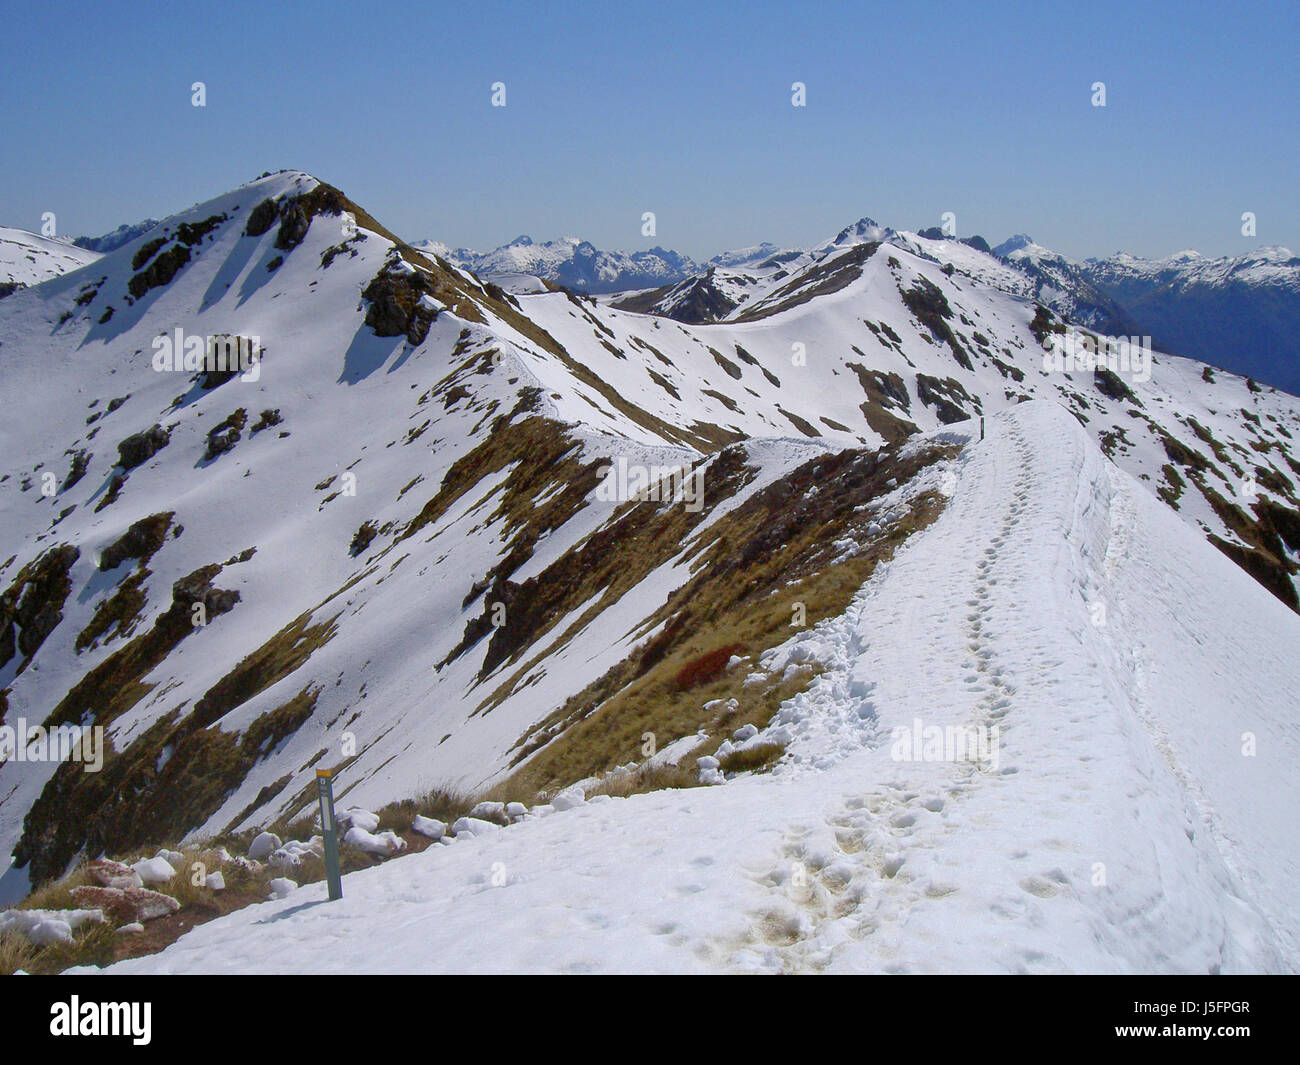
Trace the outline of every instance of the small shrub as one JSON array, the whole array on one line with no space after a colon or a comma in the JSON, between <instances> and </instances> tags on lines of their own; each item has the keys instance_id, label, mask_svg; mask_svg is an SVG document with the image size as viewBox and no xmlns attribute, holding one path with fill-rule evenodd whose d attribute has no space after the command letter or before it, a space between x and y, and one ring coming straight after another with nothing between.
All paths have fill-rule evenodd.
<instances>
[{"instance_id":1,"label":"small shrub","mask_svg":"<svg viewBox=\"0 0 1300 1065\"><path fill-rule=\"evenodd\" d=\"M731 657L744 649L742 644L732 643L703 654L684 665L673 678L672 685L677 691L684 691L711 682L722 675Z\"/></svg>"},{"instance_id":2,"label":"small shrub","mask_svg":"<svg viewBox=\"0 0 1300 1065\"><path fill-rule=\"evenodd\" d=\"M350 544L349 551L352 556L356 556L365 551L378 534L378 528L373 521L365 521L358 529L354 535Z\"/></svg>"}]
</instances>

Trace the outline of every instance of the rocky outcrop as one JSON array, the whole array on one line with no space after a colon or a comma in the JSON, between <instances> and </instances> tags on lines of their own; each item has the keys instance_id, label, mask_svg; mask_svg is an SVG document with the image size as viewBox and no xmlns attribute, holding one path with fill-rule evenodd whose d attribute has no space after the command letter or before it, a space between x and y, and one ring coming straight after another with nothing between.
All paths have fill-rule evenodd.
<instances>
[{"instance_id":1,"label":"rocky outcrop","mask_svg":"<svg viewBox=\"0 0 1300 1065\"><path fill-rule=\"evenodd\" d=\"M206 567L176 581L172 589L173 604L168 612L181 611L189 615L195 605L202 604L208 620L230 611L240 599L240 593L236 590L219 589L212 586L212 578Z\"/></svg>"},{"instance_id":2,"label":"rocky outcrop","mask_svg":"<svg viewBox=\"0 0 1300 1065\"><path fill-rule=\"evenodd\" d=\"M268 198L257 204L250 213L244 231L247 236L257 237L265 234L275 222L278 216L278 209L274 200Z\"/></svg>"},{"instance_id":3,"label":"rocky outcrop","mask_svg":"<svg viewBox=\"0 0 1300 1065\"><path fill-rule=\"evenodd\" d=\"M427 278L413 267L408 272L395 272L388 270L373 278L361 295L369 302L365 323L372 328L378 337L403 336L414 346L423 343L438 311L426 297L431 287Z\"/></svg>"},{"instance_id":4,"label":"rocky outcrop","mask_svg":"<svg viewBox=\"0 0 1300 1065\"><path fill-rule=\"evenodd\" d=\"M149 430L129 436L118 444L119 456L118 465L125 470L132 470L147 461L169 443L169 433L156 423Z\"/></svg>"},{"instance_id":5,"label":"rocky outcrop","mask_svg":"<svg viewBox=\"0 0 1300 1065\"><path fill-rule=\"evenodd\" d=\"M295 200L287 202L281 210L281 223L274 244L277 249L289 251L301 244L309 229L310 221L302 206Z\"/></svg>"},{"instance_id":6,"label":"rocky outcrop","mask_svg":"<svg viewBox=\"0 0 1300 1065\"><path fill-rule=\"evenodd\" d=\"M20 571L13 584L0 597L0 668L11 659L16 651L30 659L63 618L62 607L71 590L70 569L80 555L79 548L66 544L51 549Z\"/></svg>"},{"instance_id":7,"label":"rocky outcrop","mask_svg":"<svg viewBox=\"0 0 1300 1065\"><path fill-rule=\"evenodd\" d=\"M132 276L128 283L128 291L133 298L138 299L151 289L169 284L180 269L191 260L190 247L183 243L178 243L157 256L145 269Z\"/></svg>"},{"instance_id":8,"label":"rocky outcrop","mask_svg":"<svg viewBox=\"0 0 1300 1065\"><path fill-rule=\"evenodd\" d=\"M120 925L151 921L178 912L181 904L173 897L142 887L127 887L123 888L91 885L82 885L71 889L71 895L77 906L89 909L99 909L113 922Z\"/></svg>"},{"instance_id":9,"label":"rocky outcrop","mask_svg":"<svg viewBox=\"0 0 1300 1065\"><path fill-rule=\"evenodd\" d=\"M164 543L175 512L166 512L149 516L132 524L122 536L105 548L100 557L99 566L100 571L112 570L129 558L147 562Z\"/></svg>"}]
</instances>

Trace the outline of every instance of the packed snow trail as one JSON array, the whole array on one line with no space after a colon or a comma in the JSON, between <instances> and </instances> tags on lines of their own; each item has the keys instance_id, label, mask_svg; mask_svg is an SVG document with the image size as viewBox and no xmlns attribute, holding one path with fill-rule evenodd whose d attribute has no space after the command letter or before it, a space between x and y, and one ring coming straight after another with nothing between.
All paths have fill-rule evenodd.
<instances>
[{"instance_id":1,"label":"packed snow trail","mask_svg":"<svg viewBox=\"0 0 1300 1065\"><path fill-rule=\"evenodd\" d=\"M341 903L325 904L322 884L196 928L161 954L116 965L114 972L736 971L957 972L1214 972L1295 970L1300 905L1300 847L1287 827L1295 814L1300 620L1107 460L1066 410L1036 401L989 419L988 440L971 441L953 465L955 486L943 515L876 573L845 614L798 636L764 663L772 670L814 654L827 668L769 727L789 738L790 759L772 773L703 788L597 801L349 875ZM899 735L935 727L983 727L997 741L975 760L902 760Z\"/></svg>"}]
</instances>

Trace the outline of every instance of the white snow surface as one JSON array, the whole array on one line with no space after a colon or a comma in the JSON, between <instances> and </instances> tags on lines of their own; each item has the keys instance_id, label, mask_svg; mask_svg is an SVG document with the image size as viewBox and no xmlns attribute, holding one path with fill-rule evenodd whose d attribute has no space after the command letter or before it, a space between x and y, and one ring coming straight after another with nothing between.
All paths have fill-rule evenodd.
<instances>
[{"instance_id":1,"label":"white snow surface","mask_svg":"<svg viewBox=\"0 0 1300 1065\"><path fill-rule=\"evenodd\" d=\"M953 467L957 478L946 510L872 577L845 613L794 639L765 665L816 657L826 670L767 727L789 737L788 753L772 773L732 777L725 785L589 801L349 875L335 904L320 883L196 928L160 954L119 963L113 973L538 971L1141 972L1294 971L1300 927L1300 846L1293 830L1300 693L1300 620L1109 460L1066 410L1038 400L993 414L985 441L971 440ZM916 725L997 728L993 762L895 760L894 730Z\"/></svg>"},{"instance_id":2,"label":"white snow surface","mask_svg":"<svg viewBox=\"0 0 1300 1065\"><path fill-rule=\"evenodd\" d=\"M19 229L0 227L0 283L15 282L25 286L38 284L48 279L93 263L101 257L99 253L80 248L64 242Z\"/></svg>"}]
</instances>

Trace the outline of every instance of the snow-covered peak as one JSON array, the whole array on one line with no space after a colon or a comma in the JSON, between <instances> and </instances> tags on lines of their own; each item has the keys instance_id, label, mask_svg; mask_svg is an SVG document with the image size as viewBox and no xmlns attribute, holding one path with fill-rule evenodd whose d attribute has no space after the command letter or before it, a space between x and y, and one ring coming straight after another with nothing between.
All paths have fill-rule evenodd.
<instances>
[{"instance_id":1,"label":"snow-covered peak","mask_svg":"<svg viewBox=\"0 0 1300 1065\"><path fill-rule=\"evenodd\" d=\"M39 284L44 281L92 263L99 258L99 253L78 247L69 243L19 229L0 227L0 285L8 289Z\"/></svg>"},{"instance_id":2,"label":"snow-covered peak","mask_svg":"<svg viewBox=\"0 0 1300 1065\"><path fill-rule=\"evenodd\" d=\"M991 252L996 256L1014 262L1056 262L1074 265L1074 261L1063 254L1035 242L1026 234L1017 234L1008 240L994 247Z\"/></svg>"},{"instance_id":3,"label":"snow-covered peak","mask_svg":"<svg viewBox=\"0 0 1300 1065\"><path fill-rule=\"evenodd\" d=\"M1024 249L1037 246L1030 236L1022 233L1014 235L992 249L994 254L1000 257L1005 257Z\"/></svg>"},{"instance_id":4,"label":"snow-covered peak","mask_svg":"<svg viewBox=\"0 0 1300 1065\"><path fill-rule=\"evenodd\" d=\"M815 246L814 250L824 250L832 247L841 248L862 243L887 240L894 231L888 227L882 226L869 217L864 216L856 222L840 231L836 236Z\"/></svg>"}]
</instances>

